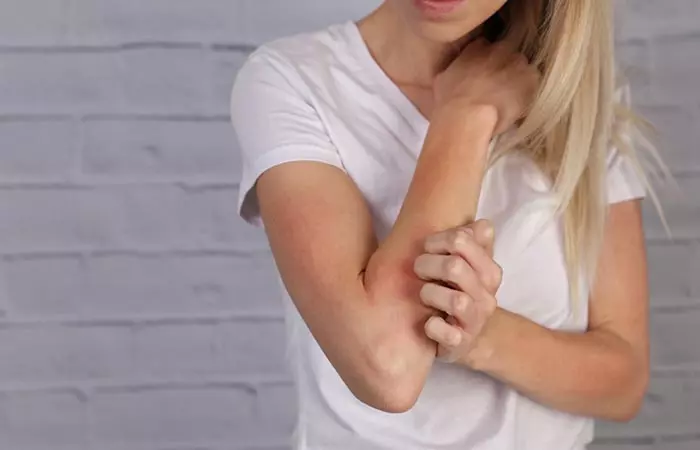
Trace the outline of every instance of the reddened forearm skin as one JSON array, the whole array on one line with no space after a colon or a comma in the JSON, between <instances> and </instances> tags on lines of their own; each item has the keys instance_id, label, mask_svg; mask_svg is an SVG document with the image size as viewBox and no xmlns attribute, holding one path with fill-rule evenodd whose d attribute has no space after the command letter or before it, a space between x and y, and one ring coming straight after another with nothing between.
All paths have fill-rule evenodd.
<instances>
[{"instance_id":1,"label":"reddened forearm skin","mask_svg":"<svg viewBox=\"0 0 700 450\"><path fill-rule=\"evenodd\" d=\"M422 251L424 239L431 233L467 223L474 218L486 164L489 145L497 119L497 110L487 107L475 107L455 103L444 107L434 115L412 182L393 229L370 259L363 277L370 304L379 308L384 300L391 298L405 304L406 308L394 312L409 318L410 329L393 329L389 323L379 328L384 330L380 336L375 337L373 345L375 368L385 381L403 394L393 396L398 402L382 409L396 411L408 410L417 399L431 367L436 353L436 345L426 337L423 328L426 320L437 312L420 305L419 292L423 284L416 276L413 270L414 261ZM395 323L405 323L404 319Z\"/></svg>"},{"instance_id":2,"label":"reddened forearm skin","mask_svg":"<svg viewBox=\"0 0 700 450\"><path fill-rule=\"evenodd\" d=\"M393 256L402 256L409 251L414 258L420 251L424 238L431 233L466 224L474 219L486 165L489 146L497 120L497 110L486 106L472 107L455 102L444 107L435 113L409 189L392 231L374 255L380 259L387 253ZM409 269L414 265L411 259Z\"/></svg>"}]
</instances>

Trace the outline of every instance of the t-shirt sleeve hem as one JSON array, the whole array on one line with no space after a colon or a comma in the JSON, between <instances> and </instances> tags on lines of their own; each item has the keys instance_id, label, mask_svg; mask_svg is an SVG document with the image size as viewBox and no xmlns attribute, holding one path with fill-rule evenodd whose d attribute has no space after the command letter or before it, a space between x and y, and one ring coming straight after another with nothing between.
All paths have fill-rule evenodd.
<instances>
[{"instance_id":1,"label":"t-shirt sleeve hem","mask_svg":"<svg viewBox=\"0 0 700 450\"><path fill-rule=\"evenodd\" d=\"M308 147L290 145L267 152L250 162L243 172L243 176L239 185L239 192L237 206L238 215L249 224L258 227L264 227L260 214L258 200L254 188L257 181L262 174L271 168L288 162L305 161L325 163L345 171L339 156L331 151L318 151Z\"/></svg>"},{"instance_id":2,"label":"t-shirt sleeve hem","mask_svg":"<svg viewBox=\"0 0 700 450\"><path fill-rule=\"evenodd\" d=\"M644 199L646 196L646 191L641 188L623 183L617 183L611 187L610 192L608 195L608 204L610 205L631 200Z\"/></svg>"},{"instance_id":3,"label":"t-shirt sleeve hem","mask_svg":"<svg viewBox=\"0 0 700 450\"><path fill-rule=\"evenodd\" d=\"M607 202L609 205L626 201L645 198L647 194L647 190L639 174L630 160L628 156L620 154L616 151L614 157L614 161L609 169L607 191Z\"/></svg>"}]
</instances>

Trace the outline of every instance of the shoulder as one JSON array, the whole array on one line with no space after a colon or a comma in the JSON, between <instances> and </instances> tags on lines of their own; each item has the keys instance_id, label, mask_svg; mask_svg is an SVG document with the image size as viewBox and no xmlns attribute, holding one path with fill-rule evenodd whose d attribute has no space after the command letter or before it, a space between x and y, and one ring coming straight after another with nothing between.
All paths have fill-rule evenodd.
<instances>
[{"instance_id":1,"label":"shoulder","mask_svg":"<svg viewBox=\"0 0 700 450\"><path fill-rule=\"evenodd\" d=\"M611 144L608 148L606 160L606 170L608 203L615 203L627 200L646 197L648 185L647 175L641 165L643 152L656 152L651 141L645 136L643 129L639 128L639 118L632 109L632 92L629 82L621 77L617 77L614 95L614 117L611 132Z\"/></svg>"},{"instance_id":2,"label":"shoulder","mask_svg":"<svg viewBox=\"0 0 700 450\"><path fill-rule=\"evenodd\" d=\"M260 46L250 54L239 71L237 78L237 83L243 82L244 79L275 78L298 87L300 81L311 79L315 80L322 79L318 75L328 71L330 67L337 67L342 64L348 44L348 30L350 23L346 22L332 25L317 31L296 34L271 41Z\"/></svg>"},{"instance_id":3,"label":"shoulder","mask_svg":"<svg viewBox=\"0 0 700 450\"><path fill-rule=\"evenodd\" d=\"M301 33L277 39L260 46L255 53L274 55L300 65L317 64L337 58L339 53L343 51L343 47L347 45L347 35L350 22L345 22L332 25L322 29L311 32Z\"/></svg>"}]
</instances>

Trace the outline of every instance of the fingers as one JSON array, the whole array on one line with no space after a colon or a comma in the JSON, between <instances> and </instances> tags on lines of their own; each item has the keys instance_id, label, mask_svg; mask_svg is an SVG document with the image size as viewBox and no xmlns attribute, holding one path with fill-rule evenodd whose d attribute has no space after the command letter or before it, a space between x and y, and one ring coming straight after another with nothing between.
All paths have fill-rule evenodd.
<instances>
[{"instance_id":1,"label":"fingers","mask_svg":"<svg viewBox=\"0 0 700 450\"><path fill-rule=\"evenodd\" d=\"M458 290L463 290L474 285L481 285L476 273L463 257L459 255L446 255L425 253L416 258L414 266L414 272L422 279L428 281L440 281L455 286Z\"/></svg>"},{"instance_id":2,"label":"fingers","mask_svg":"<svg viewBox=\"0 0 700 450\"><path fill-rule=\"evenodd\" d=\"M486 321L496 309L497 302L494 296L487 294L474 297L468 293L457 290L435 283L426 283L422 288L419 295L422 303L428 307L446 314L447 324L456 325L470 333L478 334Z\"/></svg>"},{"instance_id":3,"label":"fingers","mask_svg":"<svg viewBox=\"0 0 700 450\"><path fill-rule=\"evenodd\" d=\"M492 69L501 69L507 65L512 60L514 49L507 44L500 41L493 43L489 41L481 35L469 43L464 49L458 59L461 62L473 62L476 60L483 60L487 62Z\"/></svg>"},{"instance_id":4,"label":"fingers","mask_svg":"<svg viewBox=\"0 0 700 450\"><path fill-rule=\"evenodd\" d=\"M428 237L425 242L425 251L430 254L443 255L453 255L460 256L477 273L480 280L489 291L495 293L502 281L502 270L493 260L494 228L488 220L480 220L467 227L462 227L435 234ZM469 269L463 267L459 261L446 261L442 263L450 266L443 269L457 272Z\"/></svg>"},{"instance_id":5,"label":"fingers","mask_svg":"<svg viewBox=\"0 0 700 450\"><path fill-rule=\"evenodd\" d=\"M500 40L490 45L492 46L490 52L492 60L498 69L503 69L507 67L515 61L520 54L517 51L517 46L513 45L513 43L505 40Z\"/></svg>"},{"instance_id":6,"label":"fingers","mask_svg":"<svg viewBox=\"0 0 700 450\"><path fill-rule=\"evenodd\" d=\"M441 282L453 287L469 296L473 302L490 303L497 289L487 288L482 282L475 271L461 256L453 255L445 255L423 254L417 258L414 267L415 272L422 280Z\"/></svg>"},{"instance_id":7,"label":"fingers","mask_svg":"<svg viewBox=\"0 0 700 450\"><path fill-rule=\"evenodd\" d=\"M473 302L472 298L466 293L433 283L426 283L422 288L419 295L423 304L448 314L450 318L454 318L459 322L466 324L470 318L469 312Z\"/></svg>"},{"instance_id":8,"label":"fingers","mask_svg":"<svg viewBox=\"0 0 700 450\"><path fill-rule=\"evenodd\" d=\"M424 327L426 335L432 340L447 348L455 348L461 345L463 341L463 331L456 326L448 324L443 318L434 316L427 320Z\"/></svg>"}]
</instances>

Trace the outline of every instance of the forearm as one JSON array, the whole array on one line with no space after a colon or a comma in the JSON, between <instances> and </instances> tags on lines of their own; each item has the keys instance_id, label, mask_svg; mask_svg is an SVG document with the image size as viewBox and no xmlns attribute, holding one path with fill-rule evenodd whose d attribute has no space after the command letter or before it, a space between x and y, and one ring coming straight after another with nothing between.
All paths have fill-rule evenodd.
<instances>
[{"instance_id":1,"label":"forearm","mask_svg":"<svg viewBox=\"0 0 700 450\"><path fill-rule=\"evenodd\" d=\"M393 229L385 245L400 247L407 243L417 241L421 244L427 234L459 226L473 220L475 215L488 155L488 149L497 119L496 111L485 108L468 109L456 104L436 113L423 146L411 184Z\"/></svg>"},{"instance_id":2,"label":"forearm","mask_svg":"<svg viewBox=\"0 0 700 450\"><path fill-rule=\"evenodd\" d=\"M538 402L569 413L613 420L629 420L636 412L642 399L648 374L644 355L638 355L629 344L614 334L603 330L578 333L550 330L518 315L499 309L494 315L484 331L481 339L484 344L475 357L475 368L500 380Z\"/></svg>"},{"instance_id":3,"label":"forearm","mask_svg":"<svg viewBox=\"0 0 700 450\"><path fill-rule=\"evenodd\" d=\"M462 225L472 221L475 215L488 155L488 149L497 119L496 112L483 108L469 110L457 104L438 111L431 123L416 169L400 212L391 231L370 260L368 270L380 268L383 272L394 272L401 282L416 278L413 269L414 260L422 251L423 241L429 234Z\"/></svg>"},{"instance_id":4,"label":"forearm","mask_svg":"<svg viewBox=\"0 0 700 450\"><path fill-rule=\"evenodd\" d=\"M404 393L395 410L405 409L419 393L431 368L437 349L436 344L425 336L423 325L435 311L420 304L419 291L423 283L414 275L413 266L416 257L421 253L425 237L437 230L442 230L466 223L474 218L486 162L488 148L497 117L489 111L471 111L455 107L437 114L433 119L408 192L398 217L389 235L379 246L370 259L363 277L371 308L378 312L390 307L395 319L380 328L381 334L375 337L373 347L379 369L394 386L401 386Z\"/></svg>"}]
</instances>

